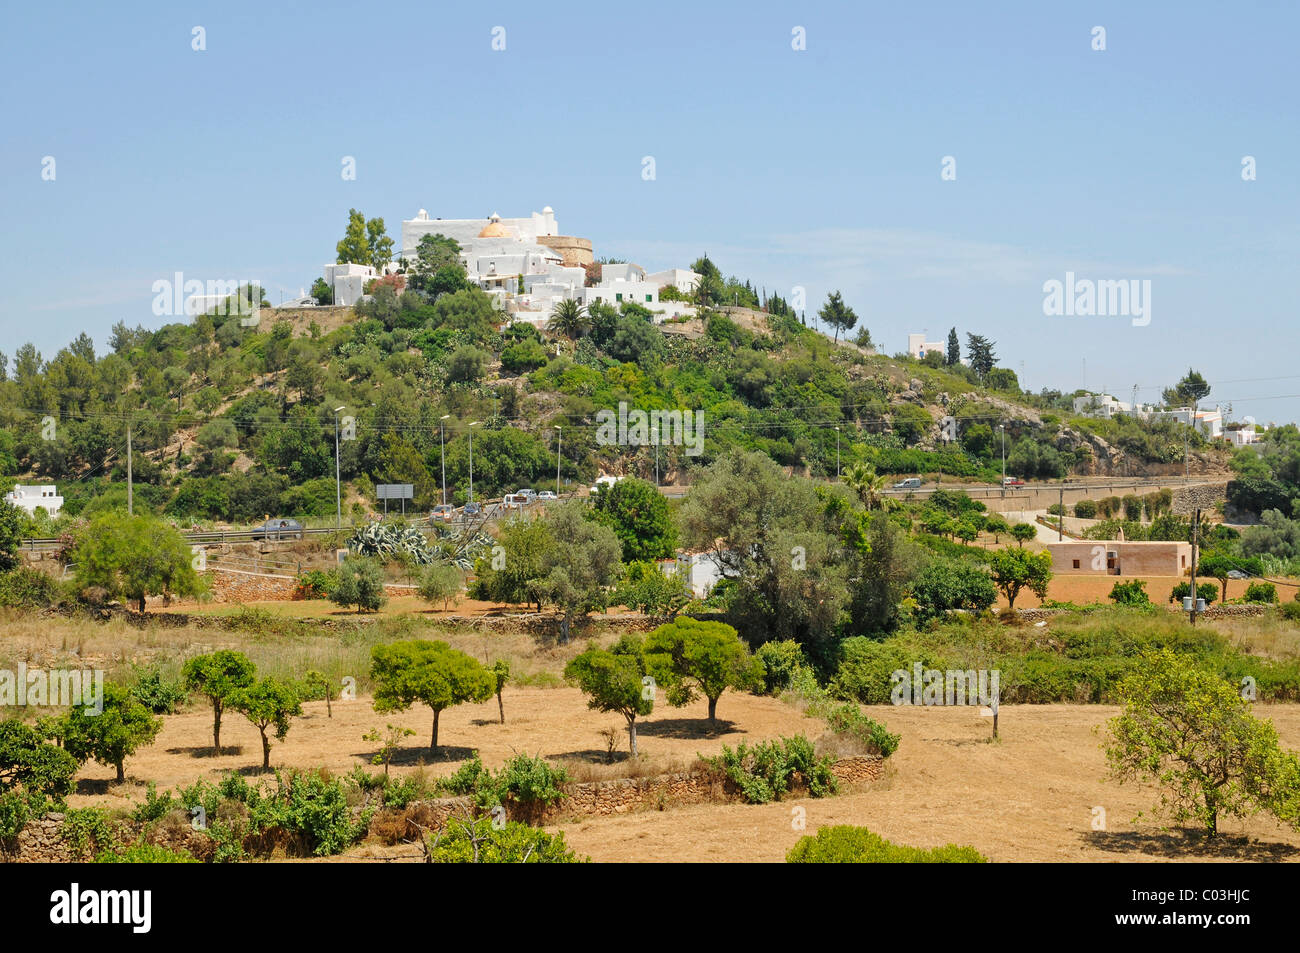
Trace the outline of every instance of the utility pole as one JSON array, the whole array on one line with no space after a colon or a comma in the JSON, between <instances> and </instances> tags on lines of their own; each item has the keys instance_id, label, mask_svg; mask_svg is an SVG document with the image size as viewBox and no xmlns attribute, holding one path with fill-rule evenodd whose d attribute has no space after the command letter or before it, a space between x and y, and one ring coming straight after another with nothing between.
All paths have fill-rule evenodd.
<instances>
[{"instance_id":1,"label":"utility pole","mask_svg":"<svg viewBox=\"0 0 1300 953\"><path fill-rule=\"evenodd\" d=\"M1194 626L1196 621L1197 609L1197 595L1196 581L1198 534L1199 522L1201 510L1197 508L1193 512L1192 530L1191 534L1192 554L1190 572L1190 578L1191 582L1190 589L1191 606L1190 611L1190 623Z\"/></svg>"},{"instance_id":2,"label":"utility pole","mask_svg":"<svg viewBox=\"0 0 1300 953\"><path fill-rule=\"evenodd\" d=\"M127 426L127 492L128 516L133 516L133 481L132 458L132 421L128 415Z\"/></svg>"},{"instance_id":3,"label":"utility pole","mask_svg":"<svg viewBox=\"0 0 1300 953\"><path fill-rule=\"evenodd\" d=\"M1005 499L1006 491L1006 465L1005 442L1005 424L999 424L1001 440L1002 472L1002 477L1001 496Z\"/></svg>"},{"instance_id":4,"label":"utility pole","mask_svg":"<svg viewBox=\"0 0 1300 953\"><path fill-rule=\"evenodd\" d=\"M442 504L445 505L447 501L446 494L445 448L445 440L444 421L451 415L447 414L440 417L440 449L442 480Z\"/></svg>"},{"instance_id":5,"label":"utility pole","mask_svg":"<svg viewBox=\"0 0 1300 953\"><path fill-rule=\"evenodd\" d=\"M561 466L562 432L562 427L556 424L557 436L557 464L556 487L556 495L558 500L560 494Z\"/></svg>"},{"instance_id":6,"label":"utility pole","mask_svg":"<svg viewBox=\"0 0 1300 953\"><path fill-rule=\"evenodd\" d=\"M334 408L335 424L336 450L336 528L341 529L341 490L340 467L340 447L339 414L345 407Z\"/></svg>"},{"instance_id":7,"label":"utility pole","mask_svg":"<svg viewBox=\"0 0 1300 953\"><path fill-rule=\"evenodd\" d=\"M837 481L841 475L840 435L841 428L837 425L835 428L837 436Z\"/></svg>"},{"instance_id":8,"label":"utility pole","mask_svg":"<svg viewBox=\"0 0 1300 953\"><path fill-rule=\"evenodd\" d=\"M469 424L469 489L468 502L473 503L473 456L472 433L472 428L481 422L475 421Z\"/></svg>"},{"instance_id":9,"label":"utility pole","mask_svg":"<svg viewBox=\"0 0 1300 953\"><path fill-rule=\"evenodd\" d=\"M1059 491L1060 495L1059 497L1058 528L1058 541L1063 540L1064 505L1063 506L1064 484L1062 484Z\"/></svg>"}]
</instances>

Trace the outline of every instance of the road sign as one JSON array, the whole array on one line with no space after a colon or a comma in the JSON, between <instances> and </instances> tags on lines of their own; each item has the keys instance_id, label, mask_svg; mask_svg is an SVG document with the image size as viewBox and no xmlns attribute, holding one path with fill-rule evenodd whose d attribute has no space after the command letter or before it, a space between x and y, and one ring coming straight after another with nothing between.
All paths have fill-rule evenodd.
<instances>
[{"instance_id":1,"label":"road sign","mask_svg":"<svg viewBox=\"0 0 1300 953\"><path fill-rule=\"evenodd\" d=\"M380 484L376 486L377 499L383 500L392 499L413 499L413 484Z\"/></svg>"}]
</instances>

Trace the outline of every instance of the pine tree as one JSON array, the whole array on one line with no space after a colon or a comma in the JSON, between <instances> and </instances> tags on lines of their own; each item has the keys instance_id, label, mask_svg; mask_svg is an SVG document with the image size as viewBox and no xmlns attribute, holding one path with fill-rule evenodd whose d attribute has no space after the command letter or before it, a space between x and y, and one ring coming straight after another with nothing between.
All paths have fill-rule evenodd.
<instances>
[{"instance_id":1,"label":"pine tree","mask_svg":"<svg viewBox=\"0 0 1300 953\"><path fill-rule=\"evenodd\" d=\"M960 348L958 336L955 327L951 328L947 339L946 360L946 366L956 366L960 361Z\"/></svg>"}]
</instances>

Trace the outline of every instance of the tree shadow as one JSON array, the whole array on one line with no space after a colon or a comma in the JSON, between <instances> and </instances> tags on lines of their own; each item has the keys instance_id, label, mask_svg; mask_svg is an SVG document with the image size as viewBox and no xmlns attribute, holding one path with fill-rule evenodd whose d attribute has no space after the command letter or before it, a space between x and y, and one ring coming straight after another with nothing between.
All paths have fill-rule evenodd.
<instances>
[{"instance_id":1,"label":"tree shadow","mask_svg":"<svg viewBox=\"0 0 1300 953\"><path fill-rule=\"evenodd\" d=\"M736 731L736 723L722 718L712 722L705 718L675 718L671 719L660 719L637 724L637 736L658 737L680 739L713 739Z\"/></svg>"},{"instance_id":2,"label":"tree shadow","mask_svg":"<svg viewBox=\"0 0 1300 953\"><path fill-rule=\"evenodd\" d=\"M1246 835L1219 835L1211 839L1204 831L1189 829L1175 829L1166 831L1086 831L1082 838L1090 846L1103 851L1128 854L1139 852L1175 859L1199 858L1267 862L1290 860L1300 857L1300 847L1280 842L1263 842Z\"/></svg>"},{"instance_id":3,"label":"tree shadow","mask_svg":"<svg viewBox=\"0 0 1300 953\"><path fill-rule=\"evenodd\" d=\"M390 762L390 766L418 766L465 761L472 757L478 749L468 747L441 745L435 751L431 751L427 746L398 748L393 754ZM365 752L354 752L353 756L362 759L369 764L374 764L373 759L380 755L379 749ZM376 766L382 767L382 761Z\"/></svg>"},{"instance_id":4,"label":"tree shadow","mask_svg":"<svg viewBox=\"0 0 1300 953\"><path fill-rule=\"evenodd\" d=\"M625 746L623 750L615 750L611 758L606 750L592 748L550 754L546 757L559 761L579 762L598 765L613 765L631 760L630 752L626 750L626 741Z\"/></svg>"},{"instance_id":5,"label":"tree shadow","mask_svg":"<svg viewBox=\"0 0 1300 953\"><path fill-rule=\"evenodd\" d=\"M501 724L499 718L491 718L489 719L472 719L470 723L473 726L500 726Z\"/></svg>"},{"instance_id":6,"label":"tree shadow","mask_svg":"<svg viewBox=\"0 0 1300 953\"><path fill-rule=\"evenodd\" d=\"M215 757L217 754L238 756L243 754L243 746L222 746L219 752L215 751L211 746L183 747L177 747L166 749L168 754L187 754L195 758Z\"/></svg>"}]
</instances>

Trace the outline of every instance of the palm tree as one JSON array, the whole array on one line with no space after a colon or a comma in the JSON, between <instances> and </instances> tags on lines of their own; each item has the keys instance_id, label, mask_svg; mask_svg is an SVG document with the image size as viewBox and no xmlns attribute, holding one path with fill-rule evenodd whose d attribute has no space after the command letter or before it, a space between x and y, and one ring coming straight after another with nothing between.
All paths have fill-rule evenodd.
<instances>
[{"instance_id":1,"label":"palm tree","mask_svg":"<svg viewBox=\"0 0 1300 953\"><path fill-rule=\"evenodd\" d=\"M882 498L882 493L887 479L877 473L871 465L863 463L854 463L845 469L842 476L843 481L854 491L867 510L872 510Z\"/></svg>"},{"instance_id":2,"label":"palm tree","mask_svg":"<svg viewBox=\"0 0 1300 953\"><path fill-rule=\"evenodd\" d=\"M548 329L566 336L575 340L585 335L591 329L591 319L584 305L573 299L563 299L555 306L548 322Z\"/></svg>"}]
</instances>

